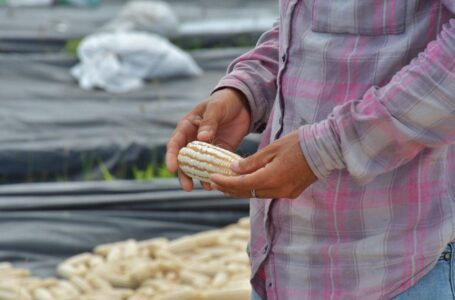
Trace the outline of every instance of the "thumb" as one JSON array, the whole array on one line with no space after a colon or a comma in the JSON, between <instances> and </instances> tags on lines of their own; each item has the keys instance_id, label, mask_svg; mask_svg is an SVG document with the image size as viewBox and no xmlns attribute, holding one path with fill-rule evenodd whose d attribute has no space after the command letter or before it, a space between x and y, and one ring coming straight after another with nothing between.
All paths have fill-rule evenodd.
<instances>
[{"instance_id":1,"label":"thumb","mask_svg":"<svg viewBox=\"0 0 455 300\"><path fill-rule=\"evenodd\" d=\"M198 130L197 139L202 141L209 142L215 137L219 125L219 121L221 117L222 109L221 111L220 106L213 103L209 103L206 108L204 113Z\"/></svg>"},{"instance_id":2,"label":"thumb","mask_svg":"<svg viewBox=\"0 0 455 300\"><path fill-rule=\"evenodd\" d=\"M237 174L244 174L251 173L263 167L267 164L273 159L273 155L268 152L264 151L258 151L258 152L250 156L239 161L235 162L231 164L231 169Z\"/></svg>"}]
</instances>

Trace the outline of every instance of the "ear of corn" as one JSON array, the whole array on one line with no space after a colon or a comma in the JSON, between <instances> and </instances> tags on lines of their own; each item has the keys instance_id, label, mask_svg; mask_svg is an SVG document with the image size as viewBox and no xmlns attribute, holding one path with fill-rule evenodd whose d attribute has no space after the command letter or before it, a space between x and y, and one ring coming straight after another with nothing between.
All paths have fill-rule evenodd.
<instances>
[{"instance_id":1,"label":"ear of corn","mask_svg":"<svg viewBox=\"0 0 455 300\"><path fill-rule=\"evenodd\" d=\"M236 175L230 168L231 163L242 159L243 158L236 154L221 148L207 143L198 141L193 141L179 151L178 157L179 167L184 173L192 178L206 182L210 182L209 177L212 174L221 174L227 176L234 176Z\"/></svg>"}]
</instances>

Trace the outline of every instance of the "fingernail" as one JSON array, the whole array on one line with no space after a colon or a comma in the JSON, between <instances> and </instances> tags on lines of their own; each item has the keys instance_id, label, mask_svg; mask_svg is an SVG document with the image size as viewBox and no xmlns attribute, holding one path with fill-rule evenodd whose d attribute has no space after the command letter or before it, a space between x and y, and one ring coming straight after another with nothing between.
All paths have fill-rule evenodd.
<instances>
[{"instance_id":1,"label":"fingernail","mask_svg":"<svg viewBox=\"0 0 455 300\"><path fill-rule=\"evenodd\" d=\"M239 170L240 168L239 162L238 161L234 161L236 162L231 163L231 169L234 170Z\"/></svg>"},{"instance_id":2,"label":"fingernail","mask_svg":"<svg viewBox=\"0 0 455 300\"><path fill-rule=\"evenodd\" d=\"M208 136L209 135L209 131L205 130L203 130L199 132L198 135L199 136Z\"/></svg>"}]
</instances>

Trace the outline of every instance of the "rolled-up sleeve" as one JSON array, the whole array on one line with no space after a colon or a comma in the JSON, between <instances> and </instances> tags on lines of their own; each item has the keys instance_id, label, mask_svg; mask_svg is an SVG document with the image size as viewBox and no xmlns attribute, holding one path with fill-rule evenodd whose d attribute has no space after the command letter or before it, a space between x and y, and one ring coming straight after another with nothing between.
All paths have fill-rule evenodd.
<instances>
[{"instance_id":1,"label":"rolled-up sleeve","mask_svg":"<svg viewBox=\"0 0 455 300\"><path fill-rule=\"evenodd\" d=\"M442 29L436 40L428 44L425 50L394 76L389 83L382 87L371 87L365 94L362 99L350 101L334 108L328 118L321 122L300 127L299 136L302 150L311 168L320 179L328 176L333 170L346 169L359 183L368 183L377 176L392 170L410 161L426 148L445 146L455 142L455 19L451 19Z\"/></svg>"},{"instance_id":2,"label":"rolled-up sleeve","mask_svg":"<svg viewBox=\"0 0 455 300\"><path fill-rule=\"evenodd\" d=\"M279 58L279 21L277 21L270 30L264 33L260 38L255 48L239 57L232 62L228 68L227 75L220 80L219 84L215 87L214 91L227 87L235 88L244 94L250 107L252 117L249 132L263 132L276 95L277 89L277 76L279 65L278 56Z\"/></svg>"}]
</instances>

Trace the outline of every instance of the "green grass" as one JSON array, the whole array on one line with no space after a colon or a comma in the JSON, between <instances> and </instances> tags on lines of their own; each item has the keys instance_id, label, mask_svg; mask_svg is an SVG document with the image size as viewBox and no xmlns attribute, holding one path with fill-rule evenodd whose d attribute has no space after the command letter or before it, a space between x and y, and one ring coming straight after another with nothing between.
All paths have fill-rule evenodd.
<instances>
[{"instance_id":1,"label":"green grass","mask_svg":"<svg viewBox=\"0 0 455 300\"><path fill-rule=\"evenodd\" d=\"M158 164L149 163L146 167L146 168L142 170L137 167L136 166L132 167L133 176L136 181L143 181L152 180L156 178L173 178L177 176L177 175L170 172L168 170L165 164L164 163L160 165Z\"/></svg>"},{"instance_id":2,"label":"green grass","mask_svg":"<svg viewBox=\"0 0 455 300\"><path fill-rule=\"evenodd\" d=\"M111 173L104 163L102 162L99 163L99 168L102 174L104 182L105 181L111 181L115 180L115 178Z\"/></svg>"},{"instance_id":3,"label":"green grass","mask_svg":"<svg viewBox=\"0 0 455 300\"><path fill-rule=\"evenodd\" d=\"M82 39L71 39L67 41L65 45L65 49L67 53L73 56L76 56L77 54L77 50Z\"/></svg>"},{"instance_id":4,"label":"green grass","mask_svg":"<svg viewBox=\"0 0 455 300\"><path fill-rule=\"evenodd\" d=\"M212 49L216 48L237 47L253 47L256 43L259 36L256 34L246 33L242 33L234 36L222 38L210 38L197 36L188 38L187 36L186 38L176 37L171 39L171 42L177 46L185 50ZM83 39L69 39L65 45L65 49L67 53L73 56L77 56L77 50L82 40Z\"/></svg>"},{"instance_id":5,"label":"green grass","mask_svg":"<svg viewBox=\"0 0 455 300\"><path fill-rule=\"evenodd\" d=\"M123 180L150 181L159 178L173 178L178 176L168 171L165 163L157 159L152 150L151 155L143 159L149 163L145 163L133 165L129 164L118 165L113 168L108 166L108 164L95 155L88 153L80 157L80 164L77 169L72 171L65 164L61 169L52 171L34 171L30 168L26 177L19 181L0 174L0 184L7 184L21 182L31 183L44 182L68 182L76 180L91 181L99 180L104 181ZM77 177L72 178L71 173L77 174Z\"/></svg>"},{"instance_id":6,"label":"green grass","mask_svg":"<svg viewBox=\"0 0 455 300\"><path fill-rule=\"evenodd\" d=\"M131 167L131 172L134 180L139 181L148 181L152 180L156 178L171 178L176 176L168 171L165 165L158 165L151 163L149 163L144 170L136 166ZM122 176L116 176L111 173L104 163L100 162L99 167L104 181L112 181L118 179L126 179Z\"/></svg>"},{"instance_id":7,"label":"green grass","mask_svg":"<svg viewBox=\"0 0 455 300\"><path fill-rule=\"evenodd\" d=\"M172 178L177 177L177 174L172 173L169 171L168 170L165 164L164 164L158 168L158 177L161 178Z\"/></svg>"},{"instance_id":8,"label":"green grass","mask_svg":"<svg viewBox=\"0 0 455 300\"><path fill-rule=\"evenodd\" d=\"M132 168L133 175L135 180L138 181L150 180L154 178L155 177L153 171L153 166L154 165L150 164L144 170L140 170L138 167L134 166Z\"/></svg>"}]
</instances>

